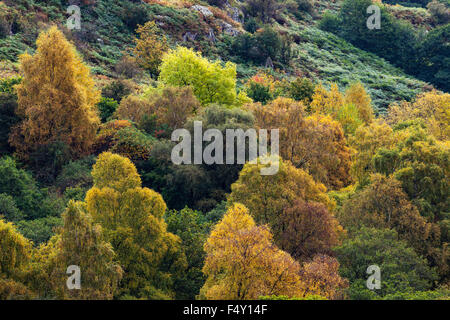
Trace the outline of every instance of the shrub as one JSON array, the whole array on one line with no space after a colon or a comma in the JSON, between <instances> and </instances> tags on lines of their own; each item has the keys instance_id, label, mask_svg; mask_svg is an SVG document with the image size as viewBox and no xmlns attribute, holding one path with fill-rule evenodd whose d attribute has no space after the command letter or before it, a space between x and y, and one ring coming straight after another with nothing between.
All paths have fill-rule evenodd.
<instances>
[{"instance_id":1,"label":"shrub","mask_svg":"<svg viewBox=\"0 0 450 320\"><path fill-rule=\"evenodd\" d=\"M112 116L118 107L118 105L117 101L111 98L108 98L102 97L100 101L97 105L97 107L100 113L100 117L103 123L109 120L110 120Z\"/></svg>"}]
</instances>

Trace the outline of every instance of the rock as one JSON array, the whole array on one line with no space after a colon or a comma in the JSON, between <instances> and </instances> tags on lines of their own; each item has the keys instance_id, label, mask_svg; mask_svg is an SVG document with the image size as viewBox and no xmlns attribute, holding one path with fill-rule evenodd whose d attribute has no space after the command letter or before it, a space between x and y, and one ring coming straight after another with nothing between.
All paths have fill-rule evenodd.
<instances>
[{"instance_id":1,"label":"rock","mask_svg":"<svg viewBox=\"0 0 450 320\"><path fill-rule=\"evenodd\" d=\"M231 25L226 22L222 21L220 25L221 25L222 29L222 31L226 34L228 34L232 36L236 36L241 33L239 30L235 28Z\"/></svg>"},{"instance_id":2,"label":"rock","mask_svg":"<svg viewBox=\"0 0 450 320\"><path fill-rule=\"evenodd\" d=\"M197 33L186 32L183 36L183 42L192 41L194 41L197 36Z\"/></svg>"},{"instance_id":3,"label":"rock","mask_svg":"<svg viewBox=\"0 0 450 320\"><path fill-rule=\"evenodd\" d=\"M269 57L271 56L267 57L265 64L265 67L268 68L274 69L274 67L272 59Z\"/></svg>"},{"instance_id":4,"label":"rock","mask_svg":"<svg viewBox=\"0 0 450 320\"><path fill-rule=\"evenodd\" d=\"M208 40L212 42L216 42L216 39L213 29L210 28L207 36Z\"/></svg>"},{"instance_id":5,"label":"rock","mask_svg":"<svg viewBox=\"0 0 450 320\"><path fill-rule=\"evenodd\" d=\"M242 12L242 11L235 7L231 7L231 11L232 9L230 16L233 20L240 23L244 23L244 16Z\"/></svg>"},{"instance_id":6,"label":"rock","mask_svg":"<svg viewBox=\"0 0 450 320\"><path fill-rule=\"evenodd\" d=\"M192 9L199 12L204 16L206 17L213 16L213 14L207 7L199 5L195 5L190 8Z\"/></svg>"}]
</instances>

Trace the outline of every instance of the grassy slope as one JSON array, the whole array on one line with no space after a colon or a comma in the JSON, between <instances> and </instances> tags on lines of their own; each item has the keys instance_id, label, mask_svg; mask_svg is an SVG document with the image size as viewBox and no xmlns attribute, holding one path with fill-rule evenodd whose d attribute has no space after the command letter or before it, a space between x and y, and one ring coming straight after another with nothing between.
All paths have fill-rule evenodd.
<instances>
[{"instance_id":1,"label":"grassy slope","mask_svg":"<svg viewBox=\"0 0 450 320\"><path fill-rule=\"evenodd\" d=\"M358 49L334 35L320 30L315 27L317 20L308 17L301 22L286 15L284 24L277 27L294 36L295 42L293 46L297 53L292 68L297 74L303 74L318 81L337 82L342 89L352 81L359 80L363 82L372 96L376 110L383 113L390 102L403 99L409 100L422 90L426 84L406 75L381 58ZM114 78L113 66L121 56L123 51L132 44L133 33L131 28L125 23L128 10L123 3L112 0L97 0L95 6L82 6L82 32L67 33L92 68L94 73ZM183 44L200 50L209 57L228 60L227 45L230 41L230 37L221 33L219 13L212 19L200 18L194 11L181 7L175 8L154 4L148 4L143 7L150 19L156 20L171 40L172 45L181 44L183 32L189 31L198 35L195 41ZM26 50L32 50L34 40L40 30L51 22L63 25L67 16L65 8L48 1L46 5L36 0L17 0L16 2L6 1L11 9L28 16L26 22L28 26L17 33L0 40L0 76L10 75L17 71L17 66L7 61L16 61L19 54ZM261 66L241 64L237 67L241 78L245 78L255 73ZM320 15L325 9L336 11L340 3L321 1L316 2L316 8ZM215 33L218 40L214 45L205 38L210 27Z\"/></svg>"}]
</instances>

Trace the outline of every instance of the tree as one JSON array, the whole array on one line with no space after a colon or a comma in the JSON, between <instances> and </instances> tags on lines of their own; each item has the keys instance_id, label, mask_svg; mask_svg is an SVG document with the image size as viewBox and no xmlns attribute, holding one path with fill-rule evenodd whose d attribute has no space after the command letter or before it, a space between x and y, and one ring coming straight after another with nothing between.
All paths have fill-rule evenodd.
<instances>
[{"instance_id":1,"label":"tree","mask_svg":"<svg viewBox=\"0 0 450 320\"><path fill-rule=\"evenodd\" d=\"M294 81L290 83L289 92L290 97L298 101L303 101L307 104L311 103L313 94L314 94L314 85L310 79L297 77Z\"/></svg>"},{"instance_id":2,"label":"tree","mask_svg":"<svg viewBox=\"0 0 450 320\"><path fill-rule=\"evenodd\" d=\"M17 95L14 89L14 85L20 83L20 78L11 78L4 80L0 80L0 155L11 153L13 150L8 142L8 137L12 128L20 121L20 118L16 115L15 111L17 107Z\"/></svg>"},{"instance_id":3,"label":"tree","mask_svg":"<svg viewBox=\"0 0 450 320\"><path fill-rule=\"evenodd\" d=\"M114 99L102 97L100 101L97 105L98 110L99 110L101 121L104 122L108 121L112 116L118 107L118 103Z\"/></svg>"},{"instance_id":4,"label":"tree","mask_svg":"<svg viewBox=\"0 0 450 320\"><path fill-rule=\"evenodd\" d=\"M134 95L130 95L125 98L121 100L121 102L119 106L115 112L114 116L119 119L132 121L136 123L141 123L143 120L145 115L151 114L153 111L152 105L149 100L139 96Z\"/></svg>"},{"instance_id":5,"label":"tree","mask_svg":"<svg viewBox=\"0 0 450 320\"><path fill-rule=\"evenodd\" d=\"M159 67L162 61L162 56L169 48L166 36L162 34L160 30L156 25L154 21L148 21L143 26L139 25L135 32L140 36L134 39L136 45L132 53L136 56L137 61L141 66L143 68L149 71L152 76L157 77L159 73Z\"/></svg>"},{"instance_id":6,"label":"tree","mask_svg":"<svg viewBox=\"0 0 450 320\"><path fill-rule=\"evenodd\" d=\"M161 128L167 128L164 133L164 136L169 137L172 131L183 127L188 117L192 117L200 107L200 105L197 99L194 95L191 87L164 87L161 92L147 92L147 98L151 101L153 113L152 114L156 120L156 129ZM145 120L146 119L141 119L141 126Z\"/></svg>"},{"instance_id":7,"label":"tree","mask_svg":"<svg viewBox=\"0 0 450 320\"><path fill-rule=\"evenodd\" d=\"M351 155L343 132L339 124L329 117L318 115L306 117L305 107L302 102L297 102L287 98L278 98L264 107L259 104L254 104L249 107L254 113L258 127L266 129L279 129L280 141L280 153L283 158L289 160L298 168L302 168L314 177L314 179L323 183L331 189L338 189L348 185L351 181L349 172Z\"/></svg>"},{"instance_id":8,"label":"tree","mask_svg":"<svg viewBox=\"0 0 450 320\"><path fill-rule=\"evenodd\" d=\"M420 214L416 207L409 201L408 197L402 189L401 183L393 177L388 178L378 174L371 177L371 184L366 187L355 194L347 201L344 204L338 215L338 218L345 228L352 232L359 229L362 226L372 227L380 229L388 228L396 230L400 239L407 241L408 245L416 250L419 254L432 260L436 258L435 248L439 248L440 244L440 231L438 225L427 222Z\"/></svg>"},{"instance_id":9,"label":"tree","mask_svg":"<svg viewBox=\"0 0 450 320\"><path fill-rule=\"evenodd\" d=\"M247 0L244 9L246 14L250 16L259 18L263 23L268 23L275 15L276 11L279 7L277 0Z\"/></svg>"},{"instance_id":10,"label":"tree","mask_svg":"<svg viewBox=\"0 0 450 320\"><path fill-rule=\"evenodd\" d=\"M202 269L206 255L203 247L209 234L212 225L207 221L202 213L186 207L180 211L172 210L166 214L167 230L180 237L182 241L182 249L186 256L188 264L186 271L179 275L174 284L177 299L195 299L204 283L206 278L202 272Z\"/></svg>"},{"instance_id":11,"label":"tree","mask_svg":"<svg viewBox=\"0 0 450 320\"><path fill-rule=\"evenodd\" d=\"M279 170L277 174L273 175L261 175L260 170L267 164L262 164L259 159L257 164L246 163L239 175L239 179L230 187L232 191L229 197L230 204L241 203L245 205L254 219L259 224L268 224L274 235L274 239L277 245L281 247L282 241L284 234L283 225L280 221L286 221L282 216L284 211L293 206L297 200L309 201L313 201L324 204L330 211L334 205L325 193L326 189L323 184L315 182L312 177L303 170L295 168L290 162L279 159Z\"/></svg>"},{"instance_id":12,"label":"tree","mask_svg":"<svg viewBox=\"0 0 450 320\"><path fill-rule=\"evenodd\" d=\"M423 41L419 44L418 55L420 66L415 73L419 78L432 83L442 90L449 92L450 90L450 86L448 82L450 71L450 62L448 58L449 53L448 44L448 40L450 33L450 24L447 24L433 29L428 33Z\"/></svg>"},{"instance_id":13,"label":"tree","mask_svg":"<svg viewBox=\"0 0 450 320\"><path fill-rule=\"evenodd\" d=\"M366 125L371 123L374 117L373 113L373 109L371 103L371 98L369 94L365 91L364 87L361 82L355 82L349 86L349 88L345 91L344 100L344 104L352 104L357 107L358 112L358 116Z\"/></svg>"},{"instance_id":14,"label":"tree","mask_svg":"<svg viewBox=\"0 0 450 320\"><path fill-rule=\"evenodd\" d=\"M46 215L41 205L44 198L41 191L38 187L36 182L29 173L24 170L17 168L16 161L9 157L0 158L0 175L3 179L0 179L0 194L10 195L14 201L18 209L29 219L37 218Z\"/></svg>"},{"instance_id":15,"label":"tree","mask_svg":"<svg viewBox=\"0 0 450 320\"><path fill-rule=\"evenodd\" d=\"M25 278L26 272L31 260L32 243L18 232L15 225L0 218L0 300L13 299L31 299L36 295L23 283Z\"/></svg>"},{"instance_id":16,"label":"tree","mask_svg":"<svg viewBox=\"0 0 450 320\"><path fill-rule=\"evenodd\" d=\"M348 287L348 280L339 276L339 263L337 259L328 255L318 254L310 261L304 264L300 272L302 280L306 289L305 296L320 296L332 300L345 298L345 291Z\"/></svg>"},{"instance_id":17,"label":"tree","mask_svg":"<svg viewBox=\"0 0 450 320\"><path fill-rule=\"evenodd\" d=\"M375 171L372 161L373 157L380 148L390 149L395 143L395 136L393 130L387 123L380 121L376 121L367 126L361 126L356 129L354 136L349 139L350 144L356 151L351 169L352 176L357 180L359 184L363 184L367 183L370 174Z\"/></svg>"},{"instance_id":18,"label":"tree","mask_svg":"<svg viewBox=\"0 0 450 320\"><path fill-rule=\"evenodd\" d=\"M349 295L351 299L361 299L374 298L400 292L405 292L430 289L434 280L437 278L434 270L428 267L425 260L418 255L412 248L408 247L405 241L398 240L398 236L394 230L367 228L363 227L354 237L347 240L339 247L335 249L339 261L341 266L340 272L343 277L348 278L350 282ZM368 277L366 270L370 265L377 265L381 271L381 289L372 291L366 288L366 281Z\"/></svg>"},{"instance_id":19,"label":"tree","mask_svg":"<svg viewBox=\"0 0 450 320\"><path fill-rule=\"evenodd\" d=\"M105 242L102 227L98 224L94 224L91 217L85 210L85 204L71 200L68 205L67 209L63 215L63 227L57 236L54 251L48 256L48 260L43 268L50 271L50 278L53 294L62 299L112 299L117 288L123 272L121 267L115 261L115 254L110 243ZM66 283L67 277L66 270L71 264L79 267L82 281L80 290L68 290Z\"/></svg>"},{"instance_id":20,"label":"tree","mask_svg":"<svg viewBox=\"0 0 450 320\"><path fill-rule=\"evenodd\" d=\"M110 242L125 273L118 292L118 297L130 297L156 299L166 299L174 296L173 288L174 274L183 271L186 263L185 257L180 248L180 238L167 231L163 216L167 206L161 196L151 189L141 187L141 180L135 167L129 159L111 153L107 152L101 154L93 168L92 174L94 182L93 188L88 191L86 198L86 209L92 215L94 222L101 224L104 229L105 239Z\"/></svg>"},{"instance_id":21,"label":"tree","mask_svg":"<svg viewBox=\"0 0 450 320\"><path fill-rule=\"evenodd\" d=\"M376 171L386 175L393 174L395 178L402 183L402 187L410 199L419 209L422 215L432 222L436 222L447 217L449 182L449 176L450 172L449 167L450 151L448 145L435 140L432 136L427 134L421 123L411 122L406 122L398 125L394 128L399 137L398 142L392 149L379 149L373 159L373 163Z\"/></svg>"},{"instance_id":22,"label":"tree","mask_svg":"<svg viewBox=\"0 0 450 320\"><path fill-rule=\"evenodd\" d=\"M215 227L205 245L205 250L207 254L203 271L207 277L206 282L200 292L200 299L225 299L234 300L257 299L261 296L270 295L302 296L304 291L299 274L300 265L285 252L280 250L272 244L272 235L266 226L257 226L245 207L240 204L233 204L223 218Z\"/></svg>"},{"instance_id":23,"label":"tree","mask_svg":"<svg viewBox=\"0 0 450 320\"><path fill-rule=\"evenodd\" d=\"M411 103L411 102L402 101L401 103L391 105L389 109L388 122L393 125L396 125L402 122L417 119L421 119L425 124L429 133L431 133L437 140L448 140L450 136L450 94L434 91L424 93L417 96L415 101Z\"/></svg>"},{"instance_id":24,"label":"tree","mask_svg":"<svg viewBox=\"0 0 450 320\"><path fill-rule=\"evenodd\" d=\"M18 103L17 113L23 118L21 123L14 127L10 137L10 141L20 155L26 158L30 151L36 150L38 146L57 140L64 141L70 148L74 157L87 153L94 141L99 122L95 107L100 98L99 93L95 88L93 79L89 76L89 70L83 63L80 56L76 52L74 46L67 41L62 32L54 27L41 34L36 42L37 48L35 55L23 54L19 59L24 76L21 82L17 87Z\"/></svg>"},{"instance_id":25,"label":"tree","mask_svg":"<svg viewBox=\"0 0 450 320\"><path fill-rule=\"evenodd\" d=\"M327 90L320 84L315 87L311 102L310 107L312 113L317 113L325 115L330 115L335 116L338 110L343 106L344 102L344 97L340 92L338 87L336 83L332 83L330 91Z\"/></svg>"},{"instance_id":26,"label":"tree","mask_svg":"<svg viewBox=\"0 0 450 320\"><path fill-rule=\"evenodd\" d=\"M184 47L178 47L174 50L171 50L163 57L158 80L165 85L178 86L191 86L195 95L202 105L213 103L218 103L228 105L233 105L239 103L239 98L236 92L236 67L233 63L227 62L223 68L219 61L211 63L208 60L192 50Z\"/></svg>"},{"instance_id":27,"label":"tree","mask_svg":"<svg viewBox=\"0 0 450 320\"><path fill-rule=\"evenodd\" d=\"M280 216L276 229L283 230L279 243L280 248L291 254L291 256L299 261L306 261L313 258L317 254L332 254L331 248L340 243L340 238L344 233L343 229L335 218L328 210L324 204L312 201L308 202L300 200L297 200L292 207L286 208Z\"/></svg>"},{"instance_id":28,"label":"tree","mask_svg":"<svg viewBox=\"0 0 450 320\"><path fill-rule=\"evenodd\" d=\"M17 280L23 276L26 266L29 264L31 256L31 249L32 245L30 241L21 235L13 224L0 219L0 248L3 248L0 252L0 276Z\"/></svg>"}]
</instances>

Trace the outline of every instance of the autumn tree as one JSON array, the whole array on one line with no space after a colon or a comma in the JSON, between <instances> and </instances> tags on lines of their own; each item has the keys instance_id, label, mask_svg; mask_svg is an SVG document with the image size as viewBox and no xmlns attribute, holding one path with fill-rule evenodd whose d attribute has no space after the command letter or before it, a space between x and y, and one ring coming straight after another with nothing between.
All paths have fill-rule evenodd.
<instances>
[{"instance_id":1,"label":"autumn tree","mask_svg":"<svg viewBox=\"0 0 450 320\"><path fill-rule=\"evenodd\" d=\"M205 245L205 250L207 254L203 271L207 277L206 281L200 292L199 299L227 299L234 300L257 299L261 296L270 295L302 296L304 291L299 274L300 265L285 252L277 248L272 242L272 235L266 226L256 226L254 220L249 214L247 208L240 204L235 204L228 209L226 214L213 230Z\"/></svg>"},{"instance_id":2,"label":"autumn tree","mask_svg":"<svg viewBox=\"0 0 450 320\"><path fill-rule=\"evenodd\" d=\"M93 223L90 215L86 212L84 203L71 200L66 210L63 214L63 225L57 234L47 243L36 249L33 255L33 265L27 279L42 298L55 297L61 299L112 299L122 274L122 268L114 261L115 255L110 243L105 241L101 226ZM79 267L81 279L81 288L77 290L68 289L66 283L68 278L67 271L69 266Z\"/></svg>"},{"instance_id":3,"label":"autumn tree","mask_svg":"<svg viewBox=\"0 0 450 320\"><path fill-rule=\"evenodd\" d=\"M339 109L344 105L344 96L340 92L337 84L333 83L330 90L325 89L322 84L317 85L314 90L314 93L312 97L312 101L310 105L311 112L316 113L333 115L334 116Z\"/></svg>"},{"instance_id":4,"label":"autumn tree","mask_svg":"<svg viewBox=\"0 0 450 320\"><path fill-rule=\"evenodd\" d=\"M428 131L438 140L448 140L450 136L450 94L446 93L440 93L436 91L432 91L418 95L414 102L408 102L404 101L398 104L391 105L389 109L388 122L393 125L409 120L422 119L426 125Z\"/></svg>"},{"instance_id":5,"label":"autumn tree","mask_svg":"<svg viewBox=\"0 0 450 320\"><path fill-rule=\"evenodd\" d=\"M242 203L248 208L250 213L258 224L268 224L274 235L274 239L277 245L282 247L283 243L283 237L295 237L296 244L302 242L301 236L297 237L292 234L285 234L285 224L290 224L289 219L282 216L285 214L291 214L291 216L299 215L303 218L302 213L294 211L297 209L288 210L299 201L312 201L323 204L327 209L331 210L334 205L327 195L325 185L315 182L312 177L303 170L295 168L290 162L279 159L279 173L272 175L260 175L260 169L268 165L258 161L258 164L247 163L240 173L239 178L231 187L232 191L229 198L230 203ZM293 253L299 254L294 244L285 244L287 248L293 250ZM295 222L300 222L297 218L297 221L292 221L292 228L299 227ZM300 223L301 226L307 228L307 224ZM305 252L307 252L309 244L303 243L306 244ZM309 213L303 213L306 217ZM312 246L314 241L312 238L311 245ZM331 217L324 217L325 220ZM322 218L315 216L319 220ZM330 239L328 235L326 239Z\"/></svg>"},{"instance_id":6,"label":"autumn tree","mask_svg":"<svg viewBox=\"0 0 450 320\"><path fill-rule=\"evenodd\" d=\"M355 180L362 184L367 183L370 174L375 171L374 165L372 160L379 148L384 148L388 149L393 147L396 141L394 133L391 127L386 123L382 121L375 121L370 124L371 125L358 127L353 137L349 138L350 145L354 148L356 152L353 156L353 160L351 168L351 173Z\"/></svg>"},{"instance_id":7,"label":"autumn tree","mask_svg":"<svg viewBox=\"0 0 450 320\"><path fill-rule=\"evenodd\" d=\"M143 97L135 95L129 95L121 100L121 102L114 114L116 118L124 120L129 120L134 122L139 123L143 120L144 116L148 114L151 114L153 110L151 102Z\"/></svg>"},{"instance_id":8,"label":"autumn tree","mask_svg":"<svg viewBox=\"0 0 450 320\"><path fill-rule=\"evenodd\" d=\"M156 130L164 130L164 136L169 137L172 131L183 127L188 117L192 117L200 107L200 103L194 95L191 87L165 87L159 92L156 90L152 92L147 92L147 98L151 103L152 114L147 114L140 122L140 126L142 127L148 132ZM154 119L153 123L149 122Z\"/></svg>"},{"instance_id":9,"label":"autumn tree","mask_svg":"<svg viewBox=\"0 0 450 320\"><path fill-rule=\"evenodd\" d=\"M348 280L342 277L339 273L339 268L340 264L336 258L323 254L319 254L314 256L312 260L303 264L300 274L304 285L305 291L304 296L312 295L314 296L318 295L326 298L332 300L342 299L346 297L345 291L348 287Z\"/></svg>"},{"instance_id":10,"label":"autumn tree","mask_svg":"<svg viewBox=\"0 0 450 320\"><path fill-rule=\"evenodd\" d=\"M345 92L344 97L344 104L353 104L357 108L359 117L365 124L369 124L374 118L372 105L371 104L371 98L369 94L365 91L364 87L361 82L355 82L349 86Z\"/></svg>"},{"instance_id":11,"label":"autumn tree","mask_svg":"<svg viewBox=\"0 0 450 320\"><path fill-rule=\"evenodd\" d=\"M20 63L23 74L22 82L17 86L18 106L17 112L24 119L13 130L10 137L10 142L21 156L25 157L39 146L57 140L68 144L74 157L88 152L95 138L96 131L100 122L95 107L100 97L99 92L95 89L94 82L89 73L88 67L84 65L74 46L67 41L62 32L53 27L41 34L36 42L37 48L34 55L24 54L20 57Z\"/></svg>"},{"instance_id":12,"label":"autumn tree","mask_svg":"<svg viewBox=\"0 0 450 320\"><path fill-rule=\"evenodd\" d=\"M207 59L202 57L201 54L187 48L179 46L175 50L171 50L163 57L160 69L161 71L158 80L165 85L178 86L192 86L193 92L202 105L213 103L218 103L228 105L239 105L248 100L242 93L237 94L236 89L236 67L232 62L227 62L223 68L220 61L211 62Z\"/></svg>"},{"instance_id":13,"label":"autumn tree","mask_svg":"<svg viewBox=\"0 0 450 320\"><path fill-rule=\"evenodd\" d=\"M285 209L278 219L276 229L284 230L278 241L280 248L290 253L296 259L300 261L305 261L313 258L313 256L320 253L327 254L332 254L331 248L340 243L340 239L344 233L343 229L335 218L326 207L324 204L312 201L308 202L301 200L297 200L292 206Z\"/></svg>"},{"instance_id":14,"label":"autumn tree","mask_svg":"<svg viewBox=\"0 0 450 320\"><path fill-rule=\"evenodd\" d=\"M94 182L93 188L88 191L86 198L86 209L92 216L95 223L100 223L104 230L106 240L110 242L125 273L119 289L118 296L157 299L173 298L173 274L184 270L186 262L184 254L180 251L180 238L167 231L163 216L166 209L166 205L160 194L150 189L141 187L141 180L134 165L129 159L107 152L101 154L93 168L92 174Z\"/></svg>"},{"instance_id":15,"label":"autumn tree","mask_svg":"<svg viewBox=\"0 0 450 320\"><path fill-rule=\"evenodd\" d=\"M439 263L441 238L440 240L440 230L437 224L429 223L420 214L418 210L409 200L407 195L402 189L401 183L393 177L385 177L379 174L371 176L371 183L367 187L353 195L349 200L345 202L337 217L345 228L352 232L364 226L382 229L387 228L396 230L400 239L403 239L421 255L430 259L435 265Z\"/></svg>"},{"instance_id":16,"label":"autumn tree","mask_svg":"<svg viewBox=\"0 0 450 320\"><path fill-rule=\"evenodd\" d=\"M143 26L139 25L135 32L140 36L134 39L135 45L136 45L133 51L137 61L141 67L149 71L152 76L156 77L159 73L159 67L162 61L162 56L169 48L167 38L156 25L154 21L148 21Z\"/></svg>"},{"instance_id":17,"label":"autumn tree","mask_svg":"<svg viewBox=\"0 0 450 320\"><path fill-rule=\"evenodd\" d=\"M280 141L280 153L283 158L292 162L297 168L301 168L310 173L316 180L321 182L331 189L338 189L347 185L351 182L350 171L351 152L347 145L346 139L339 123L326 116L318 115L306 116L305 107L302 102L297 102L287 98L278 98L265 106L254 104L249 106L255 115L257 126L264 129L279 129Z\"/></svg>"},{"instance_id":18,"label":"autumn tree","mask_svg":"<svg viewBox=\"0 0 450 320\"><path fill-rule=\"evenodd\" d=\"M21 235L13 224L0 219L0 299L22 299L34 297L34 294L21 282L23 282L26 269L30 262L32 245L31 242Z\"/></svg>"}]
</instances>

